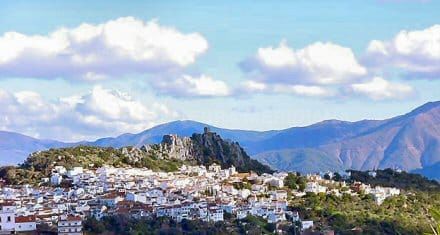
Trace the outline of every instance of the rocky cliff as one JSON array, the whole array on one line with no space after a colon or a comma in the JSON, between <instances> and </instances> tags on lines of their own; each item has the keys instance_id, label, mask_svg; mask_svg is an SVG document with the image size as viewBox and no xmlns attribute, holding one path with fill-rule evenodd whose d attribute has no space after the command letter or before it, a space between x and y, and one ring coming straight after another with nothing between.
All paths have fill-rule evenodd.
<instances>
[{"instance_id":1,"label":"rocky cliff","mask_svg":"<svg viewBox=\"0 0 440 235\"><path fill-rule=\"evenodd\" d=\"M235 142L224 140L217 134L208 130L210 129L206 127L203 134L194 134L190 137L179 137L176 135L165 135L161 143L160 144L146 145L140 148L148 153L161 159L175 159L183 161L189 161L198 164L209 165L213 163L219 164L225 168L232 166L236 166L237 170L245 172L252 171L259 173L268 173L273 171L267 166L262 164L255 160L251 159L239 144Z\"/></svg>"}]
</instances>

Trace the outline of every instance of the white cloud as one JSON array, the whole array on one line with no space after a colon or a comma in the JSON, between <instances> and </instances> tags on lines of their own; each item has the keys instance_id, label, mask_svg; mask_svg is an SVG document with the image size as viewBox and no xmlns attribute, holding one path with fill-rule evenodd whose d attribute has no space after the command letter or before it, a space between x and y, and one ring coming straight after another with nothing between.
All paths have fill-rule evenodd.
<instances>
[{"instance_id":1,"label":"white cloud","mask_svg":"<svg viewBox=\"0 0 440 235\"><path fill-rule=\"evenodd\" d=\"M242 83L240 87L237 89L236 94L239 95L255 93L278 94L287 94L299 96L314 97L328 97L336 95L331 90L320 86L297 85L275 84L268 84L250 80L249 80Z\"/></svg>"},{"instance_id":2,"label":"white cloud","mask_svg":"<svg viewBox=\"0 0 440 235\"><path fill-rule=\"evenodd\" d=\"M315 97L329 97L334 95L333 92L328 89L322 87L316 86L295 85L287 86L279 85L277 85L273 87L273 91L276 92L291 94L302 96Z\"/></svg>"},{"instance_id":3,"label":"white cloud","mask_svg":"<svg viewBox=\"0 0 440 235\"><path fill-rule=\"evenodd\" d=\"M410 31L402 30L394 38L388 41L384 41L374 40L370 42L367 50L366 63L375 66L383 68L389 66L397 67L408 73L406 77L415 78L440 78L440 25L435 25L422 30Z\"/></svg>"},{"instance_id":4,"label":"white cloud","mask_svg":"<svg viewBox=\"0 0 440 235\"><path fill-rule=\"evenodd\" d=\"M225 82L220 80L216 80L209 76L201 74L203 75L197 76L183 75L177 78L169 79L165 79L156 82L151 85L160 91L162 93L173 96L196 97L216 97L227 96L230 94L230 90L228 86Z\"/></svg>"},{"instance_id":5,"label":"white cloud","mask_svg":"<svg viewBox=\"0 0 440 235\"><path fill-rule=\"evenodd\" d=\"M284 40L276 47L259 48L255 56L243 62L241 65L244 71L251 73L255 80L262 82L269 83L317 85L346 84L356 80L367 73L366 69L358 63L351 49L331 43L324 43L318 42L296 51L288 46Z\"/></svg>"},{"instance_id":6,"label":"white cloud","mask_svg":"<svg viewBox=\"0 0 440 235\"><path fill-rule=\"evenodd\" d=\"M162 104L156 103L146 104L134 99L128 95L117 91L105 89L99 86L95 86L89 93L82 95L61 98L56 101L48 101L42 98L38 93L25 91L25 92L10 93L5 91L0 91L0 104L2 108L0 112L1 117L0 122L0 128L46 138L51 138L65 140L73 140L92 139L98 137L113 135L128 132L135 132L143 130L156 124L167 120L176 118L178 114Z\"/></svg>"},{"instance_id":7,"label":"white cloud","mask_svg":"<svg viewBox=\"0 0 440 235\"><path fill-rule=\"evenodd\" d=\"M349 92L358 95L364 96L374 100L400 99L404 99L409 97L413 95L415 91L411 86L404 84L390 82L380 77L374 77L370 81L363 83L352 84L348 89Z\"/></svg>"},{"instance_id":8,"label":"white cloud","mask_svg":"<svg viewBox=\"0 0 440 235\"><path fill-rule=\"evenodd\" d=\"M251 92L263 92L268 90L268 85L262 82L255 81L251 80L249 80L242 83L242 87L241 88L246 91Z\"/></svg>"},{"instance_id":9,"label":"white cloud","mask_svg":"<svg viewBox=\"0 0 440 235\"><path fill-rule=\"evenodd\" d=\"M334 44L317 42L295 51L283 41L276 47L259 48L256 55L241 64L244 71L248 72L248 79L241 86L236 93L241 94L263 93L268 94L288 94L309 97L331 97L335 98L349 95L362 96L374 100L405 99L415 94L414 89L409 85L388 81L379 76L375 76L376 72L384 72L372 70L369 71L358 62L351 49ZM410 35L402 34L404 39L396 39L399 51L411 54L418 50L420 54L433 58L440 57L436 42L424 42L422 46L415 46L413 41L425 41L425 35ZM368 52L388 56L391 52L388 45L378 41L371 41ZM424 47L428 47L432 50L425 50ZM438 34L435 38L440 38Z\"/></svg>"},{"instance_id":10,"label":"white cloud","mask_svg":"<svg viewBox=\"0 0 440 235\"><path fill-rule=\"evenodd\" d=\"M124 17L97 25L83 24L75 28L62 28L45 35L27 35L16 32L5 32L0 38L0 76L38 77L45 78L63 77L72 79L99 80L112 76L116 76L131 73L146 73L179 69L194 63L197 57L207 50L208 44L205 38L198 33L182 33L173 28L162 26L155 21L144 22L132 17Z\"/></svg>"}]
</instances>

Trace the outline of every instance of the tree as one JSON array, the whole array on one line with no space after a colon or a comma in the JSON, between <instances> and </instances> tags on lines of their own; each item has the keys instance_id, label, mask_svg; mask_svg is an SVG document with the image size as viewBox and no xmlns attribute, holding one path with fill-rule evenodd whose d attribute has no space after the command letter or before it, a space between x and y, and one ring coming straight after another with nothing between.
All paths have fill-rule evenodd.
<instances>
[{"instance_id":1,"label":"tree","mask_svg":"<svg viewBox=\"0 0 440 235\"><path fill-rule=\"evenodd\" d=\"M100 234L105 232L105 228L104 224L92 217L93 218L90 218L85 221L84 222L84 228L85 230L93 233Z\"/></svg>"},{"instance_id":2,"label":"tree","mask_svg":"<svg viewBox=\"0 0 440 235\"><path fill-rule=\"evenodd\" d=\"M287 177L284 180L284 182L285 186L289 188L290 189L297 189L297 178L296 174L290 173L289 173Z\"/></svg>"}]
</instances>

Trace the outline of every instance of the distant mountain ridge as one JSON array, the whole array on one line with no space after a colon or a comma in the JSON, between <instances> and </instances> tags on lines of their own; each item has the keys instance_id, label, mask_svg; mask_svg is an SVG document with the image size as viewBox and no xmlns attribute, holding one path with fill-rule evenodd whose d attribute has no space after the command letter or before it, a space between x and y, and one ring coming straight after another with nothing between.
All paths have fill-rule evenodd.
<instances>
[{"instance_id":1,"label":"distant mountain ridge","mask_svg":"<svg viewBox=\"0 0 440 235\"><path fill-rule=\"evenodd\" d=\"M417 170L423 173L423 169L429 169L430 176L440 178L440 173L435 174L435 170L440 160L440 102L431 102L421 106L406 114L385 120L365 120L354 122L334 120L323 121L306 127L295 127L282 130L262 131L251 131L224 129L193 121L176 121L160 125L136 134L124 134L117 137L99 139L93 142L80 142L86 145L106 147L141 146L145 144L158 143L162 140L163 135L172 134L189 137L194 133L199 133L206 126L224 138L239 142L242 147L254 158L276 169L301 171L306 172L341 169L354 169L363 170L377 168L393 167L408 170ZM22 161L28 153L46 148L57 147L70 144L54 141L42 141L32 138L32 141L19 144L15 140L5 141L5 138L0 138L1 164L14 163L10 157L11 161L4 161L4 156L12 156L17 158L16 162Z\"/></svg>"},{"instance_id":2,"label":"distant mountain ridge","mask_svg":"<svg viewBox=\"0 0 440 235\"><path fill-rule=\"evenodd\" d=\"M41 150L45 150L50 148L54 148L67 146L71 145L71 144L50 140L41 140L24 135L12 132L4 131L0 131L0 165L16 164L20 162L26 158L30 153Z\"/></svg>"},{"instance_id":3,"label":"distant mountain ridge","mask_svg":"<svg viewBox=\"0 0 440 235\"><path fill-rule=\"evenodd\" d=\"M332 163L327 166L315 165L317 167L307 170L312 171L330 170L335 168L365 170L379 168L397 168L405 170L414 170L418 169L431 168L440 162L440 102L432 102L424 105L407 114L386 120L381 121L377 121L372 125L367 126L363 125L363 130L355 134L345 132L347 135L341 139L324 144L313 146L315 153L305 156L313 161L312 157L317 154L321 155L320 161ZM287 150L277 150L259 153L253 157L275 168L280 168L305 157L295 153L302 148L294 148ZM440 173L435 173L430 169L430 177L440 179ZM302 166L297 164L289 170L302 170ZM426 172L422 170L421 173Z\"/></svg>"}]
</instances>

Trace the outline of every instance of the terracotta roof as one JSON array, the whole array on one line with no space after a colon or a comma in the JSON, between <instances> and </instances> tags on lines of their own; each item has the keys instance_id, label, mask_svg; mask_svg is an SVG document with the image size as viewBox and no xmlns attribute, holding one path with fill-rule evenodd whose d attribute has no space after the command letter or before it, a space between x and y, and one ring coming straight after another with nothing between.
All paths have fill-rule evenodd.
<instances>
[{"instance_id":1,"label":"terracotta roof","mask_svg":"<svg viewBox=\"0 0 440 235\"><path fill-rule=\"evenodd\" d=\"M4 201L0 203L0 206L13 206L16 204L12 201Z\"/></svg>"},{"instance_id":2,"label":"terracotta roof","mask_svg":"<svg viewBox=\"0 0 440 235\"><path fill-rule=\"evenodd\" d=\"M20 223L35 222L36 220L36 219L34 215L29 215L31 216L19 216L15 217L15 221L16 223Z\"/></svg>"}]
</instances>

